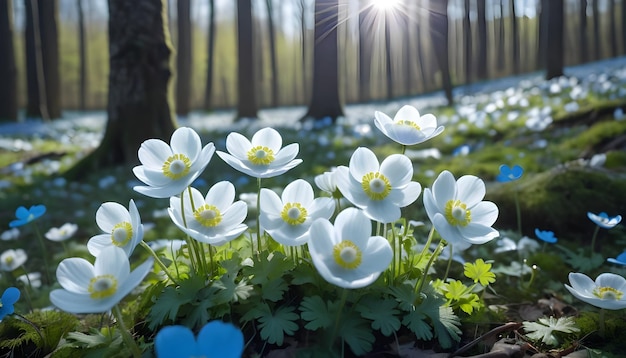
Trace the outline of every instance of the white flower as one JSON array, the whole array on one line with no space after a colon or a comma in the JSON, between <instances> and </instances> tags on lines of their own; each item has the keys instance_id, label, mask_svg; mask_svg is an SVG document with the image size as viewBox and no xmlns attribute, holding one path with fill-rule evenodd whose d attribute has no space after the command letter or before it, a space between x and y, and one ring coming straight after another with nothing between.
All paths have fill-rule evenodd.
<instances>
[{"instance_id":1,"label":"white flower","mask_svg":"<svg viewBox=\"0 0 626 358\"><path fill-rule=\"evenodd\" d=\"M167 198L179 194L195 180L207 166L215 150L213 143L208 144L202 148L199 135L192 128L181 127L172 134L170 145L159 139L149 139L143 142L138 152L139 159L142 165L133 168L134 175L147 186L134 186L134 190L149 197L158 198Z\"/></svg>"},{"instance_id":2,"label":"white flower","mask_svg":"<svg viewBox=\"0 0 626 358\"><path fill-rule=\"evenodd\" d=\"M329 194L334 198L341 197L341 194L337 186L336 179L337 167L331 169L331 170L315 176L314 181L317 187L321 190Z\"/></svg>"},{"instance_id":3,"label":"white flower","mask_svg":"<svg viewBox=\"0 0 626 358\"><path fill-rule=\"evenodd\" d=\"M41 273L37 272L33 272L33 273L24 274L17 277L17 280L23 283L24 285L28 285L33 288L40 288L42 284L41 277Z\"/></svg>"},{"instance_id":4,"label":"white flower","mask_svg":"<svg viewBox=\"0 0 626 358\"><path fill-rule=\"evenodd\" d=\"M168 211L171 219L180 229L198 241L218 246L228 242L239 236L247 229L246 225L241 223L245 220L247 213L247 207L244 201L233 202L235 197L235 189L233 184L227 181L221 181L212 186L204 198L197 189L191 188L183 193L181 197L171 197ZM184 218L181 209L181 198L183 202ZM189 192L191 190L191 198Z\"/></svg>"},{"instance_id":5,"label":"white flower","mask_svg":"<svg viewBox=\"0 0 626 358\"><path fill-rule=\"evenodd\" d=\"M406 156L399 154L390 155L380 165L374 153L366 147L359 147L353 154L350 160L349 168L344 166L337 168L336 181L343 196L356 206L362 209L369 218L384 223L390 223L399 219L401 215L401 208L413 203L421 193L421 184L411 181L413 174L413 167L410 160Z\"/></svg>"},{"instance_id":6,"label":"white flower","mask_svg":"<svg viewBox=\"0 0 626 358\"><path fill-rule=\"evenodd\" d=\"M0 270L5 271L13 271L21 266L26 262L28 257L26 253L23 249L9 249L0 254Z\"/></svg>"},{"instance_id":7,"label":"white flower","mask_svg":"<svg viewBox=\"0 0 626 358\"><path fill-rule=\"evenodd\" d=\"M129 258L136 246L140 243L143 238L144 228L141 222L140 215L134 202L131 198L128 210L119 203L111 202L103 203L96 212L96 221L98 226L104 233L91 237L87 244L89 252L94 256L98 256L100 251L105 248L111 246L116 246L122 248Z\"/></svg>"},{"instance_id":8,"label":"white flower","mask_svg":"<svg viewBox=\"0 0 626 358\"><path fill-rule=\"evenodd\" d=\"M314 198L313 190L310 184L304 180L298 179L286 186L280 198L275 192L265 188L261 189L260 197L262 210L260 217L261 226L267 231L274 240L286 246L298 246L307 242L309 238L309 229L313 221L318 218L328 219L332 216L335 207L333 199L326 197Z\"/></svg>"},{"instance_id":9,"label":"white flower","mask_svg":"<svg viewBox=\"0 0 626 358\"><path fill-rule=\"evenodd\" d=\"M56 272L57 279L62 288L53 290L50 294L50 302L60 309L72 313L100 313L108 311L139 285L152 268L153 262L151 258L147 260L131 272L127 255L120 247L110 246L101 250L93 265L83 258L72 258L64 259L59 265Z\"/></svg>"},{"instance_id":10,"label":"white flower","mask_svg":"<svg viewBox=\"0 0 626 358\"><path fill-rule=\"evenodd\" d=\"M484 183L480 178L470 175L463 176L456 181L453 175L448 171L443 171L433 183L432 189L426 188L424 194L424 205L430 220L443 239L452 245L459 244L482 244L491 240L499 235L498 231L491 227L498 217L498 208L493 202L482 201L486 191Z\"/></svg>"},{"instance_id":11,"label":"white flower","mask_svg":"<svg viewBox=\"0 0 626 358\"><path fill-rule=\"evenodd\" d=\"M621 276L611 273L602 273L596 278L595 282L587 276L581 273L570 273L569 276L570 285L565 285L566 289L573 295L579 299L594 306L601 308L615 310L626 308L626 297L623 296L626 291L626 280Z\"/></svg>"},{"instance_id":12,"label":"white flower","mask_svg":"<svg viewBox=\"0 0 626 358\"><path fill-rule=\"evenodd\" d=\"M302 162L302 159L294 159L298 153L299 149L299 145L295 143L288 145L281 149L282 145L282 138L278 132L272 128L267 127L260 130L255 133L250 141L239 133L233 132L228 135L226 141L226 148L229 153L218 151L217 154L228 164L235 169L253 177L260 178L267 178L276 176L284 173Z\"/></svg>"},{"instance_id":13,"label":"white flower","mask_svg":"<svg viewBox=\"0 0 626 358\"><path fill-rule=\"evenodd\" d=\"M599 214L595 214L591 212L588 212L587 215L590 220L600 227L606 229L610 229L614 227L620 223L622 219L621 215L617 215L613 217L609 217L607 213L603 212Z\"/></svg>"},{"instance_id":14,"label":"white flower","mask_svg":"<svg viewBox=\"0 0 626 358\"><path fill-rule=\"evenodd\" d=\"M383 112L375 111L375 125L384 134L395 142L405 145L413 145L421 143L438 135L444 130L443 126L437 127L437 120L433 114L427 114L420 116L419 111L414 107L405 104L394 116L393 120Z\"/></svg>"},{"instance_id":15,"label":"white flower","mask_svg":"<svg viewBox=\"0 0 626 358\"><path fill-rule=\"evenodd\" d=\"M66 223L58 228L54 227L48 230L45 234L46 238L52 241L64 241L70 238L74 235L78 228L77 224L70 223Z\"/></svg>"},{"instance_id":16,"label":"white flower","mask_svg":"<svg viewBox=\"0 0 626 358\"><path fill-rule=\"evenodd\" d=\"M370 220L359 210L355 208L348 208L339 213L333 226L327 219L317 219L310 228L309 250L314 265L320 274L327 281L342 288L357 288L364 287L374 282L379 276L390 264L393 256L392 250L388 241L380 236L371 236L372 225Z\"/></svg>"},{"instance_id":17,"label":"white flower","mask_svg":"<svg viewBox=\"0 0 626 358\"><path fill-rule=\"evenodd\" d=\"M0 235L0 239L4 241L16 240L19 236L20 232L18 228L16 227L10 229L5 231Z\"/></svg>"}]
</instances>

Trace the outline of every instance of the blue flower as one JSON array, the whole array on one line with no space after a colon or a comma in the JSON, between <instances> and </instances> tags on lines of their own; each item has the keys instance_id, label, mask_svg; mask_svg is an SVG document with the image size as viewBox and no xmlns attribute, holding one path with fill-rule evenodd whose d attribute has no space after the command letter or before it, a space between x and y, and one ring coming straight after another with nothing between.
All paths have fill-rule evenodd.
<instances>
[{"instance_id":1,"label":"blue flower","mask_svg":"<svg viewBox=\"0 0 626 358\"><path fill-rule=\"evenodd\" d=\"M510 167L504 164L499 167L500 173L495 179L499 182L505 182L514 181L520 179L523 174L523 169L521 166L517 165Z\"/></svg>"},{"instance_id":2,"label":"blue flower","mask_svg":"<svg viewBox=\"0 0 626 358\"><path fill-rule=\"evenodd\" d=\"M240 358L243 352L244 342L242 332L232 324L216 320L208 323L201 329L196 339L192 331L188 327L177 325L163 327L155 337L155 347L157 358L181 358L205 356L209 357L232 358Z\"/></svg>"},{"instance_id":3,"label":"blue flower","mask_svg":"<svg viewBox=\"0 0 626 358\"><path fill-rule=\"evenodd\" d=\"M536 228L535 231L536 236L541 240L548 243L556 243L557 239L552 231L543 231Z\"/></svg>"},{"instance_id":4,"label":"blue flower","mask_svg":"<svg viewBox=\"0 0 626 358\"><path fill-rule=\"evenodd\" d=\"M626 251L622 253L615 258L608 258L607 260L608 262L624 266L626 266Z\"/></svg>"},{"instance_id":5,"label":"blue flower","mask_svg":"<svg viewBox=\"0 0 626 358\"><path fill-rule=\"evenodd\" d=\"M597 215L588 211L587 215L590 220L600 227L606 229L610 229L614 227L621 222L622 218L620 214L613 217L609 217L607 213L603 212Z\"/></svg>"},{"instance_id":6,"label":"blue flower","mask_svg":"<svg viewBox=\"0 0 626 358\"><path fill-rule=\"evenodd\" d=\"M25 207L21 206L17 209L15 215L17 219L10 222L9 224L10 228L22 226L27 224L42 216L46 211L46 207L43 205L35 205L30 207L30 209L26 209Z\"/></svg>"},{"instance_id":7,"label":"blue flower","mask_svg":"<svg viewBox=\"0 0 626 358\"><path fill-rule=\"evenodd\" d=\"M20 296L20 290L14 287L10 287L5 290L0 299L0 321L6 316L11 314L15 311L13 306L15 302L17 302Z\"/></svg>"}]
</instances>

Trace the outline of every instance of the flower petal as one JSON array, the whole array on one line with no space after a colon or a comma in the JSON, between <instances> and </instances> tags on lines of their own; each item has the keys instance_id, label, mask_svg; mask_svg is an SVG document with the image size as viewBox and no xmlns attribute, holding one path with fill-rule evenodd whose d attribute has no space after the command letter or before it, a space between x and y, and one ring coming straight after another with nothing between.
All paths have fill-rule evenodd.
<instances>
[{"instance_id":1,"label":"flower petal","mask_svg":"<svg viewBox=\"0 0 626 358\"><path fill-rule=\"evenodd\" d=\"M484 198L486 191L485 185L481 178L471 175L465 175L458 179L457 184L457 194L456 198L464 203L469 207L472 207L478 203Z\"/></svg>"},{"instance_id":2,"label":"flower petal","mask_svg":"<svg viewBox=\"0 0 626 358\"><path fill-rule=\"evenodd\" d=\"M201 330L198 335L198 351L197 356L201 356L227 358L241 358L244 346L244 340L242 332L232 324L215 320L206 324Z\"/></svg>"},{"instance_id":3,"label":"flower petal","mask_svg":"<svg viewBox=\"0 0 626 358\"><path fill-rule=\"evenodd\" d=\"M203 353L198 350L195 337L192 331L188 327L176 325L163 327L157 334L154 341L155 345L155 350L158 358L192 357L206 355L204 356L209 356L209 350Z\"/></svg>"},{"instance_id":4,"label":"flower petal","mask_svg":"<svg viewBox=\"0 0 626 358\"><path fill-rule=\"evenodd\" d=\"M259 146L265 146L269 148L276 153L281 149L282 145L282 138L280 134L274 129L270 127L265 128L261 129L254 134L251 140L252 147Z\"/></svg>"},{"instance_id":5,"label":"flower petal","mask_svg":"<svg viewBox=\"0 0 626 358\"><path fill-rule=\"evenodd\" d=\"M76 293L87 294L90 281L95 275L94 267L86 260L81 258L67 258L60 262L57 268L56 274L59 284L66 290Z\"/></svg>"}]
</instances>

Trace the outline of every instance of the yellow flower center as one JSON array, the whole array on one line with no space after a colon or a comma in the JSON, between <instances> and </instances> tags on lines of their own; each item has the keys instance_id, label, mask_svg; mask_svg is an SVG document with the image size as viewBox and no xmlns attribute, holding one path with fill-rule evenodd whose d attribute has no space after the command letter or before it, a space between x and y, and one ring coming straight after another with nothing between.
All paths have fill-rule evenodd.
<instances>
[{"instance_id":1,"label":"yellow flower center","mask_svg":"<svg viewBox=\"0 0 626 358\"><path fill-rule=\"evenodd\" d=\"M11 265L13 263L14 259L14 257L12 256L6 256L4 260L4 261L6 265Z\"/></svg>"},{"instance_id":2,"label":"yellow flower center","mask_svg":"<svg viewBox=\"0 0 626 358\"><path fill-rule=\"evenodd\" d=\"M299 225L305 222L307 217L307 210L299 203L286 203L281 212L281 218L290 225Z\"/></svg>"},{"instance_id":3,"label":"yellow flower center","mask_svg":"<svg viewBox=\"0 0 626 358\"><path fill-rule=\"evenodd\" d=\"M117 290L117 279L113 275L108 274L104 275L100 275L92 278L89 283L88 290L92 299L101 299L109 297L113 295Z\"/></svg>"},{"instance_id":4,"label":"yellow flower center","mask_svg":"<svg viewBox=\"0 0 626 358\"><path fill-rule=\"evenodd\" d=\"M415 122L408 120L400 120L395 123L398 125L402 125L411 127L419 131L421 130L420 126L415 123Z\"/></svg>"},{"instance_id":5,"label":"yellow flower center","mask_svg":"<svg viewBox=\"0 0 626 358\"><path fill-rule=\"evenodd\" d=\"M216 206L212 205L205 204L194 211L194 219L202 225L206 227L214 227L220 224L222 220L222 216L220 210Z\"/></svg>"},{"instance_id":6,"label":"yellow flower center","mask_svg":"<svg viewBox=\"0 0 626 358\"><path fill-rule=\"evenodd\" d=\"M121 247L125 246L131 240L133 233L133 229L131 223L124 221L126 222L121 222L117 224L113 227L111 235L111 239L112 243L116 246Z\"/></svg>"},{"instance_id":7,"label":"yellow flower center","mask_svg":"<svg viewBox=\"0 0 626 358\"><path fill-rule=\"evenodd\" d=\"M191 166L191 162L189 158L183 154L174 154L168 158L165 162L162 167L162 171L164 175L173 180L176 180L181 178L188 174Z\"/></svg>"},{"instance_id":8,"label":"yellow flower center","mask_svg":"<svg viewBox=\"0 0 626 358\"><path fill-rule=\"evenodd\" d=\"M256 146L251 148L247 153L248 160L252 163L256 165L268 165L275 160L274 153L271 149L265 146Z\"/></svg>"},{"instance_id":9,"label":"yellow flower center","mask_svg":"<svg viewBox=\"0 0 626 358\"><path fill-rule=\"evenodd\" d=\"M388 180L384 175L379 172L371 172L363 176L362 181L362 187L366 194L373 200L381 200L385 198L390 193L391 189L391 185Z\"/></svg>"},{"instance_id":10,"label":"yellow flower center","mask_svg":"<svg viewBox=\"0 0 626 358\"><path fill-rule=\"evenodd\" d=\"M467 226L471 221L471 211L467 209L467 205L459 200L450 200L446 203L445 210L445 216L449 224L455 226Z\"/></svg>"},{"instance_id":11,"label":"yellow flower center","mask_svg":"<svg viewBox=\"0 0 626 358\"><path fill-rule=\"evenodd\" d=\"M337 264L342 267L346 269L355 269L361 264L362 256L361 250L351 241L345 240L337 244L333 248L333 256Z\"/></svg>"},{"instance_id":12,"label":"yellow flower center","mask_svg":"<svg viewBox=\"0 0 626 358\"><path fill-rule=\"evenodd\" d=\"M597 287L593 290L593 294L599 298L607 300L621 300L622 297L624 293L612 287Z\"/></svg>"}]
</instances>

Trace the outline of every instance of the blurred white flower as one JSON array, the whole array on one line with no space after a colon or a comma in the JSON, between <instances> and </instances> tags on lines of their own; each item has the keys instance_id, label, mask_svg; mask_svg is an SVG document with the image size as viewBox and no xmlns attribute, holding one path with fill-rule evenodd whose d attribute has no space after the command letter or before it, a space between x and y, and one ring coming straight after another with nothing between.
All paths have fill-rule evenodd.
<instances>
[{"instance_id":1,"label":"blurred white flower","mask_svg":"<svg viewBox=\"0 0 626 358\"><path fill-rule=\"evenodd\" d=\"M18 228L16 227L10 229L5 231L0 235L0 239L4 241L7 241L14 240L18 239L20 232Z\"/></svg>"},{"instance_id":2,"label":"blurred white flower","mask_svg":"<svg viewBox=\"0 0 626 358\"><path fill-rule=\"evenodd\" d=\"M17 277L17 280L21 282L26 285L28 285L33 288L40 288L42 284L41 277L41 273L39 272L31 272L33 273L24 274Z\"/></svg>"},{"instance_id":3,"label":"blurred white flower","mask_svg":"<svg viewBox=\"0 0 626 358\"><path fill-rule=\"evenodd\" d=\"M413 145L421 143L438 135L444 130L444 126L437 126L437 118L432 114L420 115L419 111L413 106L406 105L399 109L393 119L392 119L384 113L377 111L375 113L375 125L382 133L397 143L404 145Z\"/></svg>"},{"instance_id":4,"label":"blurred white flower","mask_svg":"<svg viewBox=\"0 0 626 358\"><path fill-rule=\"evenodd\" d=\"M50 240L59 242L60 241L64 241L72 237L76 232L78 228L77 224L71 223L64 223L61 227L57 228L55 227L51 228L45 233L45 237Z\"/></svg>"},{"instance_id":5,"label":"blurred white flower","mask_svg":"<svg viewBox=\"0 0 626 358\"><path fill-rule=\"evenodd\" d=\"M26 253L23 249L9 249L0 254L0 270L5 271L13 271L21 266L26 262L28 257Z\"/></svg>"}]
</instances>

